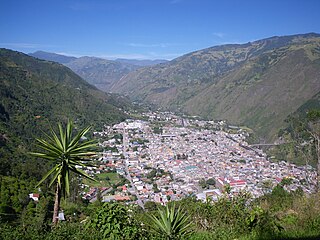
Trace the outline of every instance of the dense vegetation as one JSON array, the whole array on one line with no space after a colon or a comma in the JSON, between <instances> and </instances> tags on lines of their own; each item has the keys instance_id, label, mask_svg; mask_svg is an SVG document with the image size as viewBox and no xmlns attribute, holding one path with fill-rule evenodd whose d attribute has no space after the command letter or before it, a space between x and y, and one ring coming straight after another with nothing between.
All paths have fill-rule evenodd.
<instances>
[{"instance_id":1,"label":"dense vegetation","mask_svg":"<svg viewBox=\"0 0 320 240\"><path fill-rule=\"evenodd\" d=\"M39 192L35 187L37 182L42 178L42 174L48 170L48 164L44 161L39 161L27 154L30 151L35 149L35 137L42 137L44 132L48 133L50 128L58 122L66 122L68 118L74 120L76 129L89 125L97 129L102 128L104 124L108 124L121 121L127 117L120 108L128 109L132 106L124 99L118 96L110 95L102 92L90 85L66 67L56 63L39 60L21 53L5 49L0 49L0 176L1 193L0 212L1 219L14 218L21 215L25 215L29 204L28 193ZM89 133L88 138L93 138ZM46 191L46 186L41 190Z\"/></svg>"},{"instance_id":2,"label":"dense vegetation","mask_svg":"<svg viewBox=\"0 0 320 240\"><path fill-rule=\"evenodd\" d=\"M35 137L40 137L43 130L47 132L50 124L63 121L64 123L68 118L75 121L77 127L91 124L96 129L100 128L105 124L121 121L126 117L118 107L127 108L130 106L125 100L117 96L108 95L98 90L86 82L67 68L61 65L56 63L39 60L24 54L4 49L0 49L0 150L0 158L1 170L0 174L5 175L13 175L19 177L22 171L27 171L26 174L31 176L39 174L31 169L20 169L14 168L16 172L15 174L10 166L17 164L19 159L26 162L26 158L25 154L30 148L30 144L34 141ZM36 170L36 164L32 168Z\"/></svg>"},{"instance_id":3,"label":"dense vegetation","mask_svg":"<svg viewBox=\"0 0 320 240\"><path fill-rule=\"evenodd\" d=\"M268 152L270 156L274 156L278 160L283 160L302 165L310 165L316 168L317 160L317 155L315 141L314 136L312 136L312 132L317 131L312 125L317 124L319 127L319 117L314 118L311 114L320 110L320 93L318 93L304 104L298 108L298 110L288 116L286 120L285 120L287 126L279 131L278 136L280 145L271 148ZM320 133L318 130L317 134L319 135Z\"/></svg>"},{"instance_id":4,"label":"dense vegetation","mask_svg":"<svg viewBox=\"0 0 320 240\"><path fill-rule=\"evenodd\" d=\"M30 201L20 216L14 220L1 218L0 239L200 239L306 239L318 239L320 235L320 224L319 195L305 196L302 191L289 192L285 191L285 182L277 186L269 193L255 200L251 199L249 194L244 192L235 197L229 197L227 194L216 202L201 202L192 197L169 204L169 208L153 203L144 211L137 206L129 206L119 203L87 204L78 200L74 203L65 203L63 207L67 221L59 223L58 227L50 229L50 218L52 214L52 201L50 196L44 194L38 203Z\"/></svg>"}]
</instances>

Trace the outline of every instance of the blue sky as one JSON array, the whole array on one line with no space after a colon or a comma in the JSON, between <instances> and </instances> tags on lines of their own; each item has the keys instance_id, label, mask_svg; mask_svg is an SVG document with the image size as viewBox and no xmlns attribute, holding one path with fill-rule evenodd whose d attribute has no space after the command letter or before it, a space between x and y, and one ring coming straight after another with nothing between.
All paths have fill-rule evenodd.
<instances>
[{"instance_id":1,"label":"blue sky","mask_svg":"<svg viewBox=\"0 0 320 240\"><path fill-rule=\"evenodd\" d=\"M189 52L217 45L229 43L244 43L277 35L287 35L312 32L320 33L320 0L267 0L263 1L255 0L223 0L219 1L213 0L62 0L0 0L0 47L12 49L27 53L41 50L77 56L94 56L112 59L117 58L155 59L172 59Z\"/></svg>"}]
</instances>

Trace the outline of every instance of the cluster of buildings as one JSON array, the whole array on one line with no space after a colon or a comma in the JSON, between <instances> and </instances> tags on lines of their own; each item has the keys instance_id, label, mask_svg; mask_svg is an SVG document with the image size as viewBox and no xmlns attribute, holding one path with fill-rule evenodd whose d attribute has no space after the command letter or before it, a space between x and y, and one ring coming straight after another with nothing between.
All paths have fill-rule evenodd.
<instances>
[{"instance_id":1,"label":"cluster of buildings","mask_svg":"<svg viewBox=\"0 0 320 240\"><path fill-rule=\"evenodd\" d=\"M306 192L313 192L316 184L316 172L309 167L299 166L285 162L271 162L261 150L251 148L245 141L247 133L240 129L229 132L222 129L226 124L222 121L215 122L177 116L168 112L151 112L142 114L145 120L127 120L111 127L106 127L106 131L95 133L101 136L101 146L106 149L101 159L105 163L113 166L117 172L127 178L130 182L127 193L136 196L136 200L142 204L148 201L152 201L164 204L169 201L181 199L186 196L194 195L203 200L209 197L215 200L227 191L231 194L236 194L242 191L250 192L253 197L258 197L267 192L285 178L292 178L290 185L286 186L288 190L295 190L299 188ZM199 183L213 178L216 184L208 189L202 189Z\"/></svg>"}]
</instances>

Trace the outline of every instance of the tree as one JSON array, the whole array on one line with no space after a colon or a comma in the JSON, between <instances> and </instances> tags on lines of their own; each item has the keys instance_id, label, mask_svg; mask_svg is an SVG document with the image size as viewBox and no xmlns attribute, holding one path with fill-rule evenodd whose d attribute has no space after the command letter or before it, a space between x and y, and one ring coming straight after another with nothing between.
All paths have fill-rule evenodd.
<instances>
[{"instance_id":1,"label":"tree","mask_svg":"<svg viewBox=\"0 0 320 240\"><path fill-rule=\"evenodd\" d=\"M140 224L132 213L132 209L124 205L117 203L104 203L102 207L98 208L93 216L87 224L85 229L93 229L99 232L103 235L104 239L112 239L116 240L121 239L129 239L127 240L136 239L144 239L144 230L142 229Z\"/></svg>"},{"instance_id":2,"label":"tree","mask_svg":"<svg viewBox=\"0 0 320 240\"><path fill-rule=\"evenodd\" d=\"M319 163L317 156L316 151L317 144L315 144L317 139L317 131L316 131L318 110L309 110L307 113L303 112L298 115L294 115L290 116L285 120L288 124L288 128L279 131L279 137L281 137L282 144L277 147L279 152L276 152L277 158L286 159L289 164L292 161L299 164L303 164L303 163L307 166L312 165L317 167L317 162ZM305 177L306 184L310 185L309 173L306 170Z\"/></svg>"},{"instance_id":3,"label":"tree","mask_svg":"<svg viewBox=\"0 0 320 240\"><path fill-rule=\"evenodd\" d=\"M68 121L66 128L64 130L60 122L58 125L59 131L58 135L51 127L51 134L50 136L46 134L46 139L36 139L38 143L37 147L43 151L39 152L32 152L31 155L48 160L53 162L54 164L53 168L46 173L36 187L42 184L49 176L53 175L49 187L54 183L56 183L55 201L54 205L53 224L56 225L58 221L58 213L62 194L64 198L70 195L69 180L70 173L73 172L79 175L95 181L97 181L76 167L77 166L81 166L86 167L91 160L91 158L96 154L89 149L97 145L92 140L86 141L81 141L86 133L90 130L90 127L86 127L74 136L73 135L73 125L71 121Z\"/></svg>"},{"instance_id":4,"label":"tree","mask_svg":"<svg viewBox=\"0 0 320 240\"><path fill-rule=\"evenodd\" d=\"M261 183L261 187L264 194L270 193L272 191L273 185L272 180L268 179L269 180L265 180Z\"/></svg>"},{"instance_id":5,"label":"tree","mask_svg":"<svg viewBox=\"0 0 320 240\"><path fill-rule=\"evenodd\" d=\"M224 184L224 192L228 194L229 195L230 194L232 189L231 188L230 184L228 182L225 186Z\"/></svg>"},{"instance_id":6,"label":"tree","mask_svg":"<svg viewBox=\"0 0 320 240\"><path fill-rule=\"evenodd\" d=\"M145 209L148 211L153 211L157 210L157 205L158 207L157 203L156 203L152 201L147 201L144 205Z\"/></svg>"},{"instance_id":7,"label":"tree","mask_svg":"<svg viewBox=\"0 0 320 240\"><path fill-rule=\"evenodd\" d=\"M210 178L205 182L209 185L215 186L216 182L214 178Z\"/></svg>"},{"instance_id":8,"label":"tree","mask_svg":"<svg viewBox=\"0 0 320 240\"><path fill-rule=\"evenodd\" d=\"M319 183L320 179L320 110L310 110L307 115L308 120L309 124L309 130L308 130L314 141L315 151L316 149L317 168L317 184L316 186L318 193L320 189Z\"/></svg>"},{"instance_id":9,"label":"tree","mask_svg":"<svg viewBox=\"0 0 320 240\"><path fill-rule=\"evenodd\" d=\"M97 189L96 201L95 202L96 206L100 206L102 203L103 198L101 192L100 188Z\"/></svg>"},{"instance_id":10,"label":"tree","mask_svg":"<svg viewBox=\"0 0 320 240\"><path fill-rule=\"evenodd\" d=\"M158 188L157 184L155 182L153 185L153 190L155 193L159 193L160 191Z\"/></svg>"},{"instance_id":11,"label":"tree","mask_svg":"<svg viewBox=\"0 0 320 240\"><path fill-rule=\"evenodd\" d=\"M206 179L201 179L199 182L199 186L203 189L208 189L209 187L209 186L205 180Z\"/></svg>"}]
</instances>

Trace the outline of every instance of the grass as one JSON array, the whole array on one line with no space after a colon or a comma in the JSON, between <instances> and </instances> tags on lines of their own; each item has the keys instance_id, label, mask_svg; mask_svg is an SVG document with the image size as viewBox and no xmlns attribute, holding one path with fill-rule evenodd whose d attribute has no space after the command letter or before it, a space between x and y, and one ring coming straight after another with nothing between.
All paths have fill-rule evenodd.
<instances>
[{"instance_id":1,"label":"grass","mask_svg":"<svg viewBox=\"0 0 320 240\"><path fill-rule=\"evenodd\" d=\"M118 183L120 180L119 176L117 173L109 172L104 172L106 173L101 173L96 175L95 178L98 181L96 182L87 179L83 179L83 183L90 186L91 187L111 187L111 185ZM107 176L110 180L106 180Z\"/></svg>"}]
</instances>

